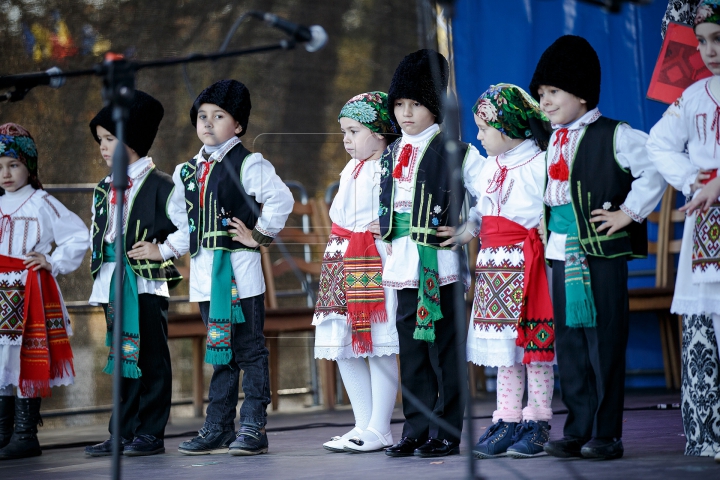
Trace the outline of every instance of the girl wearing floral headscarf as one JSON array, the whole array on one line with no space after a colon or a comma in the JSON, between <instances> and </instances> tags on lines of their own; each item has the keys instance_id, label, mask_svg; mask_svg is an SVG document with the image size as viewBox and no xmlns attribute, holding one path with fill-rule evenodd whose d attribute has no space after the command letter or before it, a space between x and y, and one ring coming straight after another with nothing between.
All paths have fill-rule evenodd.
<instances>
[{"instance_id":1,"label":"girl wearing floral headscarf","mask_svg":"<svg viewBox=\"0 0 720 480\"><path fill-rule=\"evenodd\" d=\"M323 259L317 303L313 323L316 327L315 357L336 361L352 405L356 423L355 427L344 435L335 437L323 445L328 451L360 453L379 451L393 444L390 421L396 398L398 378L396 356L399 349L395 324L396 298L394 290L382 287L382 267L385 261L386 250L381 240L375 240L367 228L378 219L380 168L378 160L388 144L387 136L397 133L388 113L387 96L384 92L370 92L355 96L344 105L338 117L345 149L353 157L340 174L340 185L331 207L332 231Z\"/></svg>"},{"instance_id":2,"label":"girl wearing floral headscarf","mask_svg":"<svg viewBox=\"0 0 720 480\"><path fill-rule=\"evenodd\" d=\"M480 237L481 248L477 259L475 293L467 343L467 360L481 366L497 367L497 408L493 415L493 422L472 450L476 458L494 458L508 455L519 459L544 454L543 445L549 438L549 421L552 417L551 403L554 383L554 336L552 308L544 264L544 252L538 229L542 213L545 178L544 150L547 145L549 125L537 102L519 87L509 84L498 84L491 87L479 97L473 108L474 118L479 130L478 138L489 155L472 185L478 194L477 205L472 208L466 232L449 240L443 244L468 242L471 233ZM522 400L527 376L529 405L522 409Z\"/></svg>"},{"instance_id":3,"label":"girl wearing floral headscarf","mask_svg":"<svg viewBox=\"0 0 720 480\"><path fill-rule=\"evenodd\" d=\"M674 297L671 312L683 315L682 364L682 411L686 442L685 454L713 456L720 463L720 390L720 363L718 341L720 330L720 240L717 235L720 228L720 180L717 176L717 170L720 166L720 0L704 0L698 7L693 28L699 43L698 49L705 64L714 75L693 84L670 106L661 119L651 130L647 146L649 157L666 180L692 200L682 208L687 214L680 253Z\"/></svg>"},{"instance_id":4,"label":"girl wearing floral headscarf","mask_svg":"<svg viewBox=\"0 0 720 480\"><path fill-rule=\"evenodd\" d=\"M0 198L0 314L0 460L37 456L41 454L37 434L41 397L49 396L51 387L72 384L74 379L73 356L68 337L71 333L70 321L54 276L71 272L79 267L89 245L88 230L80 218L43 190L38 177L37 147L31 135L20 125L8 123L0 126L0 185L5 192Z\"/></svg>"}]
</instances>

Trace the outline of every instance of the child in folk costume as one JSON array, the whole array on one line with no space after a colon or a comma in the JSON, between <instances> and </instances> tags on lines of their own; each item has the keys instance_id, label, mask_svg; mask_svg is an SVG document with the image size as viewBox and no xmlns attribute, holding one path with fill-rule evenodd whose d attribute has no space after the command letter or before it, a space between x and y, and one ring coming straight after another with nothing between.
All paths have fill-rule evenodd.
<instances>
[{"instance_id":1,"label":"child in folk costume","mask_svg":"<svg viewBox=\"0 0 720 480\"><path fill-rule=\"evenodd\" d=\"M115 286L115 268L124 268L122 329L123 337L120 421L121 432L112 432L112 418L109 423L110 435L120 435L125 456L145 456L164 452L164 433L170 412L172 377L167 327L169 289L176 285L182 278L171 260L164 261L159 252L159 245L164 244L169 248L173 248L166 238L184 224L173 220L166 208L173 186L171 177L157 169L148 155L165 112L160 102L143 91L135 91L126 126L124 144L120 145L115 135L116 126L110 105L105 107L88 124L92 135L99 146L103 158L110 168L116 148L126 148L129 159L127 173L129 178L122 229L126 254L120 263L116 262L115 241L117 235L115 199L112 174L96 185L92 206L92 246L91 269L94 281L89 303L104 306L107 323L106 346L112 347ZM112 438L84 449L88 456L107 456L112 454ZM112 375L116 356L112 348L104 372Z\"/></svg>"},{"instance_id":2,"label":"child in folk costume","mask_svg":"<svg viewBox=\"0 0 720 480\"><path fill-rule=\"evenodd\" d=\"M380 160L381 180L379 231L390 249L383 270L383 285L396 290L398 302L396 321L399 339L401 375L404 389L427 409L452 426L453 430L438 425L425 415L425 411L403 395L403 411L406 419L401 441L386 450L386 455L433 457L458 453L464 413L461 391L466 381L466 367L458 367L458 354L464 355L465 331L457 331L455 320L455 288L461 279L461 263L466 261L464 256L448 247L440 247L441 239L437 237L438 228L455 224L465 196L465 187L454 180L454 167L448 164L440 125L443 120L442 97L447 87L448 65L444 57L433 50L420 50L405 57L395 71L388 95L390 117L402 128L402 137L389 145ZM477 149L461 143L463 184L468 185L482 162Z\"/></svg>"},{"instance_id":3,"label":"child in folk costume","mask_svg":"<svg viewBox=\"0 0 720 480\"><path fill-rule=\"evenodd\" d=\"M170 236L174 250L161 246L162 258L170 258L190 252L190 302L199 302L201 316L209 331L205 360L213 366L205 424L196 437L179 445L179 452L189 455L228 453L235 455L255 455L267 452L266 409L270 401L268 355L263 332L265 315L264 306L265 285L261 267L260 246L269 245L285 224L294 203L292 195L271 164L261 154L248 151L239 139L246 132L251 106L249 90L237 80L222 80L211 85L200 93L190 111L190 120L204 146L194 158L176 167L173 177L175 188L171 200L174 212L182 212L182 221L189 226ZM245 395L240 411L240 427L236 436L234 424L238 399L240 370L243 370L242 388Z\"/></svg>"},{"instance_id":4,"label":"child in folk costume","mask_svg":"<svg viewBox=\"0 0 720 480\"><path fill-rule=\"evenodd\" d=\"M478 137L489 155L474 182L474 190L479 194L478 202L469 215L480 225L480 248L476 269L477 280L467 344L467 359L477 365L497 367L497 409L493 414L493 424L480 438L472 453L479 458L493 458L508 455L521 458L544 454L543 445L549 438L549 421L552 417L551 403L554 385L554 332L552 312L544 261L544 253L538 230L543 210L543 194L546 173L543 150L547 148L550 126L536 101L518 86L507 84L499 84L491 87L480 96L473 109L479 131ZM527 373L528 406L523 409L522 402ZM465 232L478 231L471 219ZM465 243L471 236L466 232L459 243Z\"/></svg>"},{"instance_id":5,"label":"child in folk costume","mask_svg":"<svg viewBox=\"0 0 720 480\"><path fill-rule=\"evenodd\" d=\"M627 260L647 255L647 229L644 220L658 203L666 184L647 157L645 146L647 135L621 122L602 116L597 108L600 91L600 62L592 46L582 37L568 35L559 38L541 55L530 85L530 91L552 123L554 131L549 143L546 159L548 178L544 196L547 239L546 257L552 264L552 289L557 355L562 398L569 412L564 428L564 438L545 443L545 451L554 456L614 459L623 456L622 433L626 351L629 319L627 283Z\"/></svg>"},{"instance_id":6,"label":"child in folk costume","mask_svg":"<svg viewBox=\"0 0 720 480\"><path fill-rule=\"evenodd\" d=\"M67 274L79 268L89 244L87 228L80 218L43 190L38 175L38 154L36 144L28 131L13 122L0 125L0 185L5 192L0 198L0 308L3 312L0 318L0 460L20 458L42 455L36 433L40 412L41 397L49 396L52 386L73 384L74 379L73 356L68 337L72 334L69 318L55 278L59 274ZM56 247L50 255L53 242Z\"/></svg>"},{"instance_id":7,"label":"child in folk costume","mask_svg":"<svg viewBox=\"0 0 720 480\"><path fill-rule=\"evenodd\" d=\"M369 452L381 450L393 444L390 422L396 398L398 377L396 355L399 351L395 317L397 303L394 289L382 288L382 263L387 255L383 241L374 239L368 228L372 222L377 223L379 198L380 164L378 160L388 143L387 135L397 133L388 113L387 96L384 92L370 92L353 97L343 107L338 118L344 137L344 147L353 158L342 171L339 189L330 209L332 232L324 255L319 292L313 323L316 327L315 344L315 357L336 360L351 402L356 422L355 427L343 436L334 437L322 446L329 451Z\"/></svg>"},{"instance_id":8,"label":"child in folk costume","mask_svg":"<svg viewBox=\"0 0 720 480\"><path fill-rule=\"evenodd\" d=\"M681 209L687 212L678 266L675 290L671 311L683 315L682 384L683 421L686 438L685 455L715 455L715 461L720 461L720 426L716 423L720 415L720 397L717 392L720 381L720 364L718 338L720 331L720 240L717 235L720 224L720 178L716 175L720 164L720 1L704 1L698 8L694 29L699 42L699 51L712 76L694 83L667 110L660 121L652 128L647 145L648 155L659 171L672 186L694 199ZM702 358L702 370L695 367L696 358Z\"/></svg>"}]
</instances>

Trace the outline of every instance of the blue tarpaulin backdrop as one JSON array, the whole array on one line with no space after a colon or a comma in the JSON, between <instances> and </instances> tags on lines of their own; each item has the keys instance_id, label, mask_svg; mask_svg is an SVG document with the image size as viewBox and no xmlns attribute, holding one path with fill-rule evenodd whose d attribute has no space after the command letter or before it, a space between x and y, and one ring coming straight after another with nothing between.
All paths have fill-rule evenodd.
<instances>
[{"instance_id":1,"label":"blue tarpaulin backdrop","mask_svg":"<svg viewBox=\"0 0 720 480\"><path fill-rule=\"evenodd\" d=\"M457 89L462 115L462 139L473 143L484 153L479 141L471 110L472 104L489 85L503 82L516 84L527 90L537 62L544 50L561 35L572 34L585 37L598 53L602 70L600 111L609 117L626 121L635 128L648 132L665 110L666 105L644 98L661 45L661 21L668 2L657 0L646 6L624 4L621 13L611 14L596 6L574 0L505 0L501 2L485 0L457 0L453 27L453 43ZM631 337L628 352L628 369L650 370L663 368L657 320L651 315L634 315L631 322ZM655 258L629 262L631 273L654 270ZM653 286L653 275L631 276L630 287ZM664 385L663 379L657 376L649 379L631 378L630 385ZM656 238L657 230L650 228L650 238Z\"/></svg>"}]
</instances>

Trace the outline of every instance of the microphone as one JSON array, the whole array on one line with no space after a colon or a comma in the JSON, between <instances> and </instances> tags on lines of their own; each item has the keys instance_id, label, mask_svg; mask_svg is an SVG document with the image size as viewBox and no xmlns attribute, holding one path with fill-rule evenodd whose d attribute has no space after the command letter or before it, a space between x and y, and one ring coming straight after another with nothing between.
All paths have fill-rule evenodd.
<instances>
[{"instance_id":1,"label":"microphone","mask_svg":"<svg viewBox=\"0 0 720 480\"><path fill-rule=\"evenodd\" d=\"M6 88L14 86L15 90L4 95L6 100L15 101L21 100L30 89L40 85L46 85L52 88L57 89L64 85L66 78L60 74L63 72L57 67L53 67L44 72L13 75L0 77L0 88Z\"/></svg>"},{"instance_id":2,"label":"microphone","mask_svg":"<svg viewBox=\"0 0 720 480\"><path fill-rule=\"evenodd\" d=\"M254 17L264 21L269 25L285 32L298 42L305 43L305 49L309 52L314 52L319 50L324 47L327 42L328 37L326 31L320 25L315 25L308 27L288 21L273 14L264 12L252 11L248 13Z\"/></svg>"},{"instance_id":3,"label":"microphone","mask_svg":"<svg viewBox=\"0 0 720 480\"><path fill-rule=\"evenodd\" d=\"M23 74L4 76L0 77L0 88L6 88L12 86L21 86L25 88L31 88L40 85L47 85L53 88L60 88L65 82L65 76L60 76L63 72L57 67L53 67L44 72Z\"/></svg>"}]
</instances>

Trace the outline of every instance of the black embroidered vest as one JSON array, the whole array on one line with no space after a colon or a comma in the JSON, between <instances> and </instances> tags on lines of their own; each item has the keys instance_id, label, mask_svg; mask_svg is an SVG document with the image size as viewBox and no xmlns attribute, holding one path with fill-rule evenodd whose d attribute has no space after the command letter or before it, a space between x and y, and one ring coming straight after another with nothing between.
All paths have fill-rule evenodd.
<instances>
[{"instance_id":1,"label":"black embroidered vest","mask_svg":"<svg viewBox=\"0 0 720 480\"><path fill-rule=\"evenodd\" d=\"M142 183L135 196L126 207L129 209L125 237L125 252L131 250L133 245L140 241L162 244L170 234L178 230L167 215L167 208L174 186L172 177L154 168L143 178ZM94 196L95 218L92 227L92 245L91 274L95 277L103 262L103 243L109 222L108 213L111 185L104 179L95 188ZM171 259L166 261L136 260L125 256L135 275L149 280L166 281L171 289L181 281L182 277Z\"/></svg>"},{"instance_id":2,"label":"black embroidered vest","mask_svg":"<svg viewBox=\"0 0 720 480\"><path fill-rule=\"evenodd\" d=\"M601 116L598 120L588 125L582 135L570 168L569 181L572 204L577 222L580 242L587 255L609 258L627 255L634 257L647 257L647 223L634 222L609 237L603 232L597 232L598 223L590 223L591 211L598 209L618 210L625 200L635 179L629 171L620 166L616 158L615 141L617 129L622 122ZM546 228L549 220L549 207L546 206L545 214Z\"/></svg>"},{"instance_id":3,"label":"black embroidered vest","mask_svg":"<svg viewBox=\"0 0 720 480\"><path fill-rule=\"evenodd\" d=\"M466 191L462 178L458 183L460 191L453 185L451 169L445 158L443 139L443 133L438 133L427 145L425 150L417 160L415 177L411 218L410 238L416 243L440 249L447 249L451 247L438 247L446 239L436 237L438 226L457 226L458 220L450 217L450 211L460 213ZM400 138L387 147L380 160L381 170L379 220L382 239L389 241L392 228L394 204L394 180L392 173L395 164L394 160L399 154ZM462 167L469 152L469 144L461 142L460 149L464 156Z\"/></svg>"},{"instance_id":4,"label":"black embroidered vest","mask_svg":"<svg viewBox=\"0 0 720 480\"><path fill-rule=\"evenodd\" d=\"M213 250L220 249L230 251L258 251L231 240L232 235L228 231L229 226L228 221L235 217L241 220L249 230L254 229L262 206L244 191L242 184L242 173L244 161L251 153L240 143L230 149L221 161L212 162L210 171L205 180L203 208L200 208L200 188L197 176L197 159L192 159L184 164L180 173L181 179L185 187L185 195L190 235L190 253L192 257L198 253L200 244L203 248Z\"/></svg>"}]
</instances>

